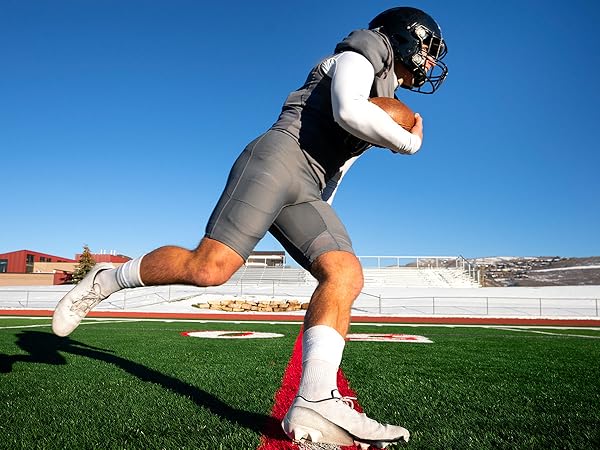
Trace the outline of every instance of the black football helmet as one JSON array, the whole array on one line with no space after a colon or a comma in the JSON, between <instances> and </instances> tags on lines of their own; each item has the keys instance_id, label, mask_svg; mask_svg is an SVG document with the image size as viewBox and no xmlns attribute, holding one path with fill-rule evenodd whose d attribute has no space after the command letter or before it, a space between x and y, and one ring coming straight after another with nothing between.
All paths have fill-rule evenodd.
<instances>
[{"instance_id":1,"label":"black football helmet","mask_svg":"<svg viewBox=\"0 0 600 450\"><path fill-rule=\"evenodd\" d=\"M441 29L435 20L423 11L410 7L396 7L387 10L376 16L369 24L369 29L376 30L388 37L392 47L396 63L400 62L412 73L414 78L412 87L402 86L414 91L429 94L435 92L446 78L448 71L447 67L442 61L447 52L447 46L442 37Z\"/></svg>"}]
</instances>

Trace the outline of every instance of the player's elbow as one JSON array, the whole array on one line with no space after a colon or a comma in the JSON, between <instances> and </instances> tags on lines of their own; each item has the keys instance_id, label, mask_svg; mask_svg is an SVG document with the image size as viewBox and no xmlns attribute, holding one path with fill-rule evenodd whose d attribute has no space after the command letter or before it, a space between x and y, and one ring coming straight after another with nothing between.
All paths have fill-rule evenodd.
<instances>
[{"instance_id":1,"label":"player's elbow","mask_svg":"<svg viewBox=\"0 0 600 450\"><path fill-rule=\"evenodd\" d=\"M355 114L352 108L344 107L333 108L333 116L336 123L346 130L352 130L356 128L357 119Z\"/></svg>"}]
</instances>

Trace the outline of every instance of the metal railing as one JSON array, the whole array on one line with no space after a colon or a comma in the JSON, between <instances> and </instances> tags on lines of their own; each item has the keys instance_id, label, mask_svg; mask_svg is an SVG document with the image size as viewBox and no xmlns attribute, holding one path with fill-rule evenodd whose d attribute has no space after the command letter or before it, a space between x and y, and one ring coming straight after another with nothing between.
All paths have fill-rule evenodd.
<instances>
[{"instance_id":1,"label":"metal railing","mask_svg":"<svg viewBox=\"0 0 600 450\"><path fill-rule=\"evenodd\" d=\"M459 259L463 257L460 256L357 256L363 268L372 268L401 267L431 268L450 267L458 268L461 267Z\"/></svg>"},{"instance_id":2,"label":"metal railing","mask_svg":"<svg viewBox=\"0 0 600 450\"><path fill-rule=\"evenodd\" d=\"M477 284L481 284L481 269L476 263L472 263L464 258L462 255L459 255L457 260L460 265L459 267L468 274L470 278L474 280Z\"/></svg>"},{"instance_id":3,"label":"metal railing","mask_svg":"<svg viewBox=\"0 0 600 450\"><path fill-rule=\"evenodd\" d=\"M441 295L433 296L387 297L363 292L354 305L354 309L364 313L375 313L381 315L451 316L534 317L550 317L554 316L583 317L599 317L600 297L549 297L537 296L533 297L481 296L447 296Z\"/></svg>"},{"instance_id":4,"label":"metal railing","mask_svg":"<svg viewBox=\"0 0 600 450\"><path fill-rule=\"evenodd\" d=\"M453 295L409 296L397 297L363 291L353 305L354 313L387 315L426 316L485 316L500 317L513 316L533 317L540 316L599 317L600 295L585 297L532 296L468 295L459 296ZM183 302L188 312L192 312L190 304L203 302L205 298L249 296L268 298L293 298L308 302L315 286L304 286L278 285L273 282L260 285L242 285L239 290L230 286L210 288L200 288L178 285L127 289L114 294L100 304L96 309L107 311L139 310L148 311L158 310L169 311L172 304ZM52 309L67 290L31 290L1 289L0 294L0 309ZM177 306L176 310L180 312L185 308ZM483 291L475 288L477 294ZM164 305L157 309L156 305Z\"/></svg>"}]
</instances>

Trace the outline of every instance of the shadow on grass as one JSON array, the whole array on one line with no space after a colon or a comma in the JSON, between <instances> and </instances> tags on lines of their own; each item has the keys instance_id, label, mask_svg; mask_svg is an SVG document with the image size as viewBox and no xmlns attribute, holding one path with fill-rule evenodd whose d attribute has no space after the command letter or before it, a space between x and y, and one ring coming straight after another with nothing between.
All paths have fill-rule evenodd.
<instances>
[{"instance_id":1,"label":"shadow on grass","mask_svg":"<svg viewBox=\"0 0 600 450\"><path fill-rule=\"evenodd\" d=\"M157 384L177 394L190 398L199 406L207 408L213 413L231 422L272 438L281 439L286 439L277 420L272 417L263 414L245 411L231 407L216 397L192 385L143 365L116 355L112 351L95 347L67 338L58 337L53 334L35 331L22 331L17 336L16 345L29 354L25 355L6 355L0 354L0 373L8 373L12 371L12 366L16 362L58 365L63 365L67 364L66 360L60 352L64 352L85 357L112 364L143 381Z\"/></svg>"}]
</instances>

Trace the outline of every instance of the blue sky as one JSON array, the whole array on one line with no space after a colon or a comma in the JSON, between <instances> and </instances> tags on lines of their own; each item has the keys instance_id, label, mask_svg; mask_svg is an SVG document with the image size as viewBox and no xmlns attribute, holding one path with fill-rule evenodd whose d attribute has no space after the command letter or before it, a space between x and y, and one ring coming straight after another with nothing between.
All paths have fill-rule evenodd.
<instances>
[{"instance_id":1,"label":"blue sky","mask_svg":"<svg viewBox=\"0 0 600 450\"><path fill-rule=\"evenodd\" d=\"M205 224L224 185L229 168L245 144L272 125L287 94L302 83L308 70L351 30L364 27L376 13L398 4L385 1L217 2L210 6L198 1L71 0L37 1L0 0L0 179L3 184L0 213L0 253L24 248L70 257L84 245L135 256L166 244L194 247L204 233ZM468 257L514 255L600 256L600 151L597 140L600 98L598 85L600 5L594 1L575 0L559 8L546 1L426 1L409 4L426 10L440 22L449 48L447 81L433 97L400 90L398 96L425 118L425 141L417 156L401 156L382 149L371 149L353 167L340 188L334 206L348 228L358 255L464 255ZM269 236L258 245L261 250L280 248Z\"/></svg>"}]
</instances>

